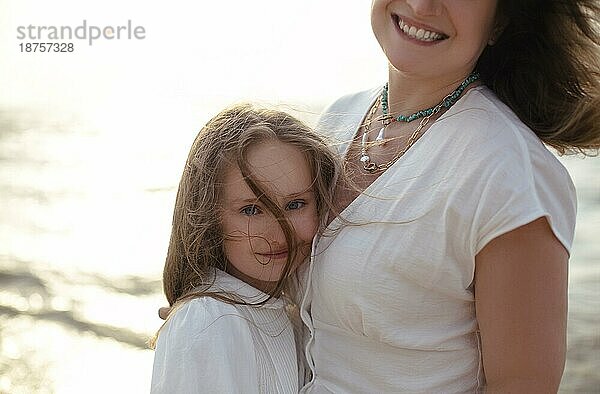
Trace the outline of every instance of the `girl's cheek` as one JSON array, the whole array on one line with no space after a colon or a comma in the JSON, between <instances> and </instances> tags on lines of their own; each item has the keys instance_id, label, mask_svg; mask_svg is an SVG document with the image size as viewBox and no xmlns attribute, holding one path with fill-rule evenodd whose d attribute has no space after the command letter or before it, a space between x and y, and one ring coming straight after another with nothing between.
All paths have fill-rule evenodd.
<instances>
[{"instance_id":1,"label":"girl's cheek","mask_svg":"<svg viewBox=\"0 0 600 394\"><path fill-rule=\"evenodd\" d=\"M303 216L291 221L299 238L304 241L310 242L318 231L318 227L319 223L318 217L315 210L315 212L310 212Z\"/></svg>"}]
</instances>

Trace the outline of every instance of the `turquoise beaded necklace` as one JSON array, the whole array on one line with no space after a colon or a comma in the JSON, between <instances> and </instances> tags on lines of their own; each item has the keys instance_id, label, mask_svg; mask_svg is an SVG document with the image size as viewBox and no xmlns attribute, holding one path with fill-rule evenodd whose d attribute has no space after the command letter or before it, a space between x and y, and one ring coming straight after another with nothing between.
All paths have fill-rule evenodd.
<instances>
[{"instance_id":1,"label":"turquoise beaded necklace","mask_svg":"<svg viewBox=\"0 0 600 394\"><path fill-rule=\"evenodd\" d=\"M451 107L460 97L466 87L480 78L480 74L477 72L473 72L451 93L444 98L441 102L429 108L418 111L409 115L401 115L393 116L389 114L388 91L388 82L384 85L380 100L383 115L382 120L383 125L376 138L377 141L382 141L385 137L385 128L393 121L408 123L421 118L429 116L433 113L436 107L441 106L447 109Z\"/></svg>"},{"instance_id":2,"label":"turquoise beaded necklace","mask_svg":"<svg viewBox=\"0 0 600 394\"><path fill-rule=\"evenodd\" d=\"M467 77L455 90L446 96L435 106L427 109L418 111L413 114L408 116L400 115L396 117L391 116L388 111L387 84L385 85L379 101L375 101L370 110L365 120L360 145L360 161L365 171L369 173L375 173L384 171L395 163L400 157L405 154L419 138L422 130L427 124L432 116L440 112L443 107L447 109L454 105L468 85L480 78L479 73L474 72ZM389 161L383 164L378 164L372 161L368 153L369 145L374 143L368 141L370 128L373 117L377 111L379 103L381 103L383 115L381 119L383 125L376 139L379 144L385 144L384 136L385 128L393 121L403 121L408 123L416 119L422 118L418 126L409 137L405 146Z\"/></svg>"}]
</instances>

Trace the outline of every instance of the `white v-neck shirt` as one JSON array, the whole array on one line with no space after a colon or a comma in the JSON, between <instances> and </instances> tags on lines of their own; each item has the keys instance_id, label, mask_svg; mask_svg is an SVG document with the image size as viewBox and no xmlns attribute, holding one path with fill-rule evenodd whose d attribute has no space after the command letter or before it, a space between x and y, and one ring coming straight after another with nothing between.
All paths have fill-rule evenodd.
<instances>
[{"instance_id":1,"label":"white v-neck shirt","mask_svg":"<svg viewBox=\"0 0 600 394\"><path fill-rule=\"evenodd\" d=\"M455 393L476 391L484 383L472 286L476 254L492 239L541 217L546 217L556 236L569 251L574 236L576 201L574 187L566 170L531 131L488 89L482 86L470 90L451 108L390 168L377 179L343 211L341 215L357 226L345 226L336 218L328 228L343 227L333 235L320 238L314 245L301 314L309 333L305 354L314 378L301 391L316 393ZM319 131L334 137L340 142L340 154L344 154L366 112L381 91L377 89L341 98L325 112L319 124Z\"/></svg>"},{"instance_id":2,"label":"white v-neck shirt","mask_svg":"<svg viewBox=\"0 0 600 394\"><path fill-rule=\"evenodd\" d=\"M151 388L151 393L220 393L298 393L298 367L293 328L285 310L285 305L282 299L272 299L260 307L228 304L210 297L202 297L189 300L170 317L160 332L156 345ZM220 270L216 270L216 280L211 290L219 290L236 294L247 302L254 303L265 300L268 296L259 290Z\"/></svg>"}]
</instances>

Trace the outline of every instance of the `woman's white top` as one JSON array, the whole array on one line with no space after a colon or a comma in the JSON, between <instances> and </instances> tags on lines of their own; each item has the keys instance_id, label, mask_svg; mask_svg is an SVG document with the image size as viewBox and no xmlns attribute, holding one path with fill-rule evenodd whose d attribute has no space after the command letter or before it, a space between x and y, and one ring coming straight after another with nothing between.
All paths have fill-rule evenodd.
<instances>
[{"instance_id":1,"label":"woman's white top","mask_svg":"<svg viewBox=\"0 0 600 394\"><path fill-rule=\"evenodd\" d=\"M202 297L189 300L169 318L159 334L156 346L151 387L151 393L298 393L298 368L293 330L282 299L272 299L260 307L228 304L210 297ZM236 294L247 302L256 303L267 298L266 294L222 271L217 270L215 283L211 290L219 290Z\"/></svg>"},{"instance_id":2,"label":"woman's white top","mask_svg":"<svg viewBox=\"0 0 600 394\"><path fill-rule=\"evenodd\" d=\"M335 235L321 237L313 247L313 260L308 271L307 288L301 307L301 316L309 331L306 347L306 357L314 378L302 389L306 392L359 393L452 393L476 391L483 381L473 289L475 256L492 239L541 217L546 217L557 239L569 250L574 236L576 205L574 186L566 170L531 131L485 86L470 90L432 125L414 145L342 212L342 216L357 225L345 226L336 218L328 228L342 227ZM340 153L344 153L370 105L377 99L380 89L343 97L326 111L319 124L320 130L341 140Z\"/></svg>"}]
</instances>

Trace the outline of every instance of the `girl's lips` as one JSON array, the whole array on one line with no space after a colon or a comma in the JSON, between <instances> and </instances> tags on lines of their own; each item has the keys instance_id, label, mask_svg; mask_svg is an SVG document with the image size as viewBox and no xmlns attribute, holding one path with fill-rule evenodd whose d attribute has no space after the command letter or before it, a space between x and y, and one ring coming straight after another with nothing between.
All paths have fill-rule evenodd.
<instances>
[{"instance_id":1,"label":"girl's lips","mask_svg":"<svg viewBox=\"0 0 600 394\"><path fill-rule=\"evenodd\" d=\"M288 252L287 250L282 250L284 251L280 251L271 253L257 253L261 256L270 259L283 259L287 258Z\"/></svg>"}]
</instances>

